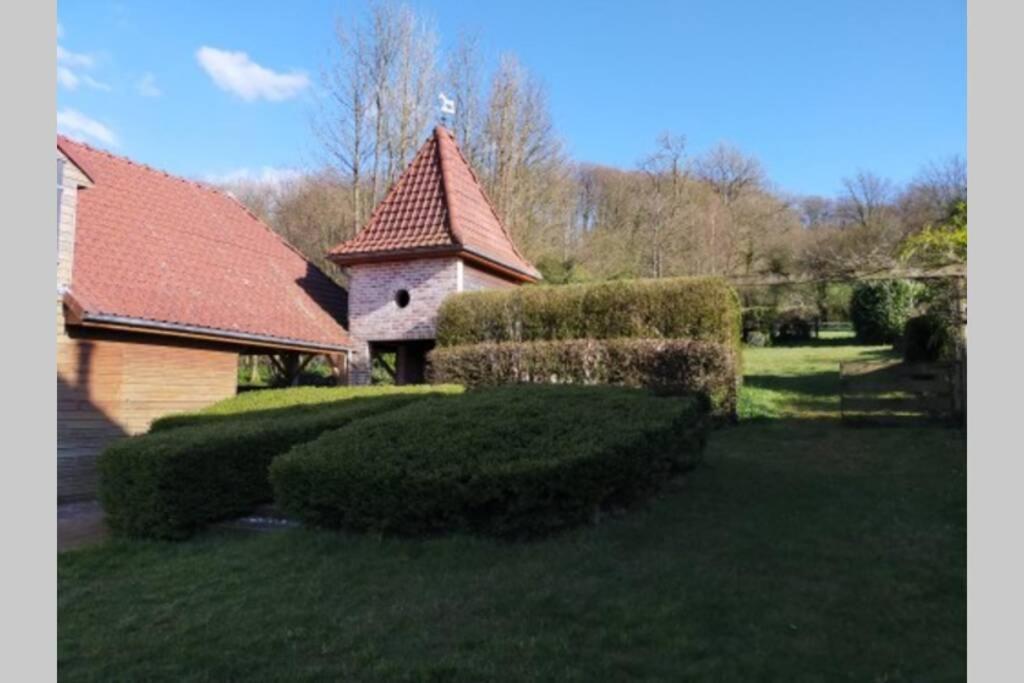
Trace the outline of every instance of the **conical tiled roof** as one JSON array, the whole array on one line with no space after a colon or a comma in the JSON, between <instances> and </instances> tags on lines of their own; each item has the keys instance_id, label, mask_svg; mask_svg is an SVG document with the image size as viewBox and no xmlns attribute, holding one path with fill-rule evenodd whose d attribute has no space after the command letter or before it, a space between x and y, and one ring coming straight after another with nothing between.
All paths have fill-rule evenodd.
<instances>
[{"instance_id":1,"label":"conical tiled roof","mask_svg":"<svg viewBox=\"0 0 1024 683\"><path fill-rule=\"evenodd\" d=\"M542 277L516 248L451 133L443 127L437 127L418 152L411 163L375 210L368 223L356 237L335 247L329 254L331 260L340 265L395 259L423 258L446 254L458 255L498 270L517 279L535 281Z\"/></svg>"}]
</instances>

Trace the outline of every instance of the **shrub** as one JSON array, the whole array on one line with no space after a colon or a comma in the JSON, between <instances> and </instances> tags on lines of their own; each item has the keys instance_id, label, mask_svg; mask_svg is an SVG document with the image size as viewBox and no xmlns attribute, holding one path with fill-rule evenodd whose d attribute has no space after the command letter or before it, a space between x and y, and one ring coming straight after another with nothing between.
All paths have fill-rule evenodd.
<instances>
[{"instance_id":1,"label":"shrub","mask_svg":"<svg viewBox=\"0 0 1024 683\"><path fill-rule=\"evenodd\" d=\"M774 306L752 306L742 309L742 320L743 340L749 344L752 335L756 334L769 341L774 333L778 311Z\"/></svg>"},{"instance_id":2,"label":"shrub","mask_svg":"<svg viewBox=\"0 0 1024 683\"><path fill-rule=\"evenodd\" d=\"M912 282L901 280L889 280L887 281L861 282L854 287L850 305L851 321L859 341L863 343L877 344L892 343L898 339L912 313L916 296L920 288Z\"/></svg>"},{"instance_id":3,"label":"shrub","mask_svg":"<svg viewBox=\"0 0 1024 683\"><path fill-rule=\"evenodd\" d=\"M955 356L955 347L954 336L949 324L937 315L929 313L911 318L907 321L903 336L903 348L904 360L908 362L928 362L950 360Z\"/></svg>"},{"instance_id":4,"label":"shrub","mask_svg":"<svg viewBox=\"0 0 1024 683\"><path fill-rule=\"evenodd\" d=\"M771 343L771 337L763 332L755 330L748 334L745 341L750 347L768 347Z\"/></svg>"},{"instance_id":5,"label":"shrub","mask_svg":"<svg viewBox=\"0 0 1024 683\"><path fill-rule=\"evenodd\" d=\"M312 440L324 432L363 418L403 406L427 395L423 393L350 399L311 407L297 413L295 407L286 409L277 418L259 410L260 419L226 418L206 424L164 430L119 441L103 451L98 462L100 478L99 497L107 516L107 522L114 532L122 535L172 539L186 537L212 522L244 514L258 504L271 499L268 470L271 460L297 444Z\"/></svg>"},{"instance_id":6,"label":"shrub","mask_svg":"<svg viewBox=\"0 0 1024 683\"><path fill-rule=\"evenodd\" d=\"M826 283L821 289L821 296L818 302L818 307L823 320L829 322L848 322L850 318L850 305L853 289L849 283L841 282Z\"/></svg>"},{"instance_id":7,"label":"shrub","mask_svg":"<svg viewBox=\"0 0 1024 683\"><path fill-rule=\"evenodd\" d=\"M506 536L530 536L590 520L598 509L629 504L648 493L669 476L697 463L706 437L705 422L694 398L658 397L644 391L618 387L514 386L473 392L421 402L335 430L274 460L270 472L277 504L309 525L402 534L462 530Z\"/></svg>"},{"instance_id":8,"label":"shrub","mask_svg":"<svg viewBox=\"0 0 1024 683\"><path fill-rule=\"evenodd\" d=\"M150 426L150 433L178 427L221 422L227 419L245 419L258 421L271 417L300 416L325 405L354 398L369 398L397 395L461 391L461 387L449 386L425 386L408 385L399 387L357 386L331 387L299 387L245 392L207 407L199 411L169 415L158 419Z\"/></svg>"},{"instance_id":9,"label":"shrub","mask_svg":"<svg viewBox=\"0 0 1024 683\"><path fill-rule=\"evenodd\" d=\"M440 346L494 342L517 342L577 339L648 338L683 338L728 344L739 351L741 317L737 293L721 278L671 278L654 280L627 280L559 286L532 286L505 290L462 293L447 298L438 312L437 341Z\"/></svg>"},{"instance_id":10,"label":"shrub","mask_svg":"<svg viewBox=\"0 0 1024 683\"><path fill-rule=\"evenodd\" d=\"M795 307L779 311L775 321L775 338L780 341L789 342L809 341L818 321L818 314L814 309L806 307Z\"/></svg>"},{"instance_id":11,"label":"shrub","mask_svg":"<svg viewBox=\"0 0 1024 683\"><path fill-rule=\"evenodd\" d=\"M718 343L676 339L671 340L615 339L611 340L572 340L513 343L487 343L435 348L429 355L430 380L474 387L521 383L606 384L653 388L665 393L695 393L705 397L714 415L731 419L736 416L737 372L734 354L728 346Z\"/></svg>"}]
</instances>

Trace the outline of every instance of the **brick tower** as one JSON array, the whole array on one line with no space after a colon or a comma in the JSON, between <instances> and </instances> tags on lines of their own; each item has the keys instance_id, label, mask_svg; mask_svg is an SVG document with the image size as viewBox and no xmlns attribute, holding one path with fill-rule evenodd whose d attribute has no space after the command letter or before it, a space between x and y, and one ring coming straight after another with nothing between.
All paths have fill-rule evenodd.
<instances>
[{"instance_id":1,"label":"brick tower","mask_svg":"<svg viewBox=\"0 0 1024 683\"><path fill-rule=\"evenodd\" d=\"M387 352L396 353L396 382L403 384L423 382L426 354L435 344L437 311L441 303L450 293L515 286L540 280L541 276L516 248L451 133L443 127L437 127L375 210L365 227L352 239L332 248L328 258L346 270L349 278L348 309L350 332L356 347L350 372L352 384L366 384L370 378L370 362L374 355Z\"/></svg>"}]
</instances>

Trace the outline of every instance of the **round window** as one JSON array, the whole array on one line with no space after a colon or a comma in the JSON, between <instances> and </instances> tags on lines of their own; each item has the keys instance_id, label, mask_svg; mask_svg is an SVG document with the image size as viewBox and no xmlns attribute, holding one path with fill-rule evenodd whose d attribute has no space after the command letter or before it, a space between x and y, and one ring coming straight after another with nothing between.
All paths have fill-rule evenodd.
<instances>
[{"instance_id":1,"label":"round window","mask_svg":"<svg viewBox=\"0 0 1024 683\"><path fill-rule=\"evenodd\" d=\"M395 301L399 308L405 308L409 304L410 300L410 296L409 292L405 289L401 289L396 292L395 297Z\"/></svg>"}]
</instances>

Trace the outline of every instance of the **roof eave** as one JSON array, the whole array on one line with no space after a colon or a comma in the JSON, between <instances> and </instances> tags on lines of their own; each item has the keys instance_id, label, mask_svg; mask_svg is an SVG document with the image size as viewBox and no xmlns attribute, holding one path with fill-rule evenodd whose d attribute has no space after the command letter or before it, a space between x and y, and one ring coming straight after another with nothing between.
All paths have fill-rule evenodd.
<instances>
[{"instance_id":1,"label":"roof eave","mask_svg":"<svg viewBox=\"0 0 1024 683\"><path fill-rule=\"evenodd\" d=\"M234 344L239 345L272 349L322 353L352 351L353 345L347 338L345 343L332 344L253 333L219 329L181 323L167 322L113 314L86 311L70 293L66 293L63 301L69 308L68 324L84 327L114 329Z\"/></svg>"},{"instance_id":2,"label":"roof eave","mask_svg":"<svg viewBox=\"0 0 1024 683\"><path fill-rule=\"evenodd\" d=\"M328 258L337 265L342 267L363 264L393 261L401 261L450 256L459 257L523 282L538 282L543 278L539 273L527 271L523 269L462 245L444 245L440 246L390 250L337 253L328 254Z\"/></svg>"}]
</instances>

